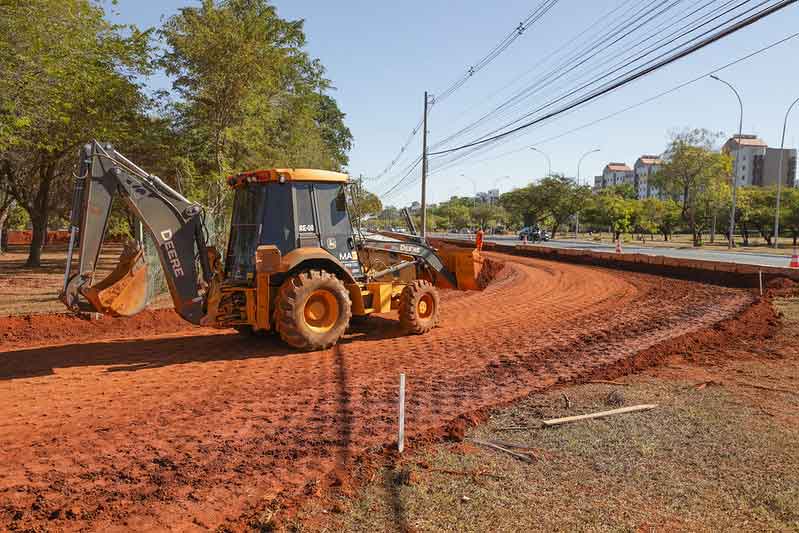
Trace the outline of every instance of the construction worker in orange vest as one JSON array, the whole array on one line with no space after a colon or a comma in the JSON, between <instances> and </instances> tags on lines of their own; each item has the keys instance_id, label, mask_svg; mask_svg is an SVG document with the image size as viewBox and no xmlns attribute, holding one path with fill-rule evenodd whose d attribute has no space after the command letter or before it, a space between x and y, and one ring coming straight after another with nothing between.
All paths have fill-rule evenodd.
<instances>
[{"instance_id":1,"label":"construction worker in orange vest","mask_svg":"<svg viewBox=\"0 0 799 533\"><path fill-rule=\"evenodd\" d=\"M479 253L482 249L483 245L484 233L482 229L483 228L481 228L477 230L476 235L476 249L477 249Z\"/></svg>"}]
</instances>

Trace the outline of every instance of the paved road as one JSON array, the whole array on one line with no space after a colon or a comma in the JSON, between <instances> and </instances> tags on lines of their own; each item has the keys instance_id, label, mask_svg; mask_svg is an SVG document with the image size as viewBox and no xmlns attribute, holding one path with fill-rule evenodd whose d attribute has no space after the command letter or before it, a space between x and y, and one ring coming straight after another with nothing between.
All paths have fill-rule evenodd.
<instances>
[{"instance_id":1,"label":"paved road","mask_svg":"<svg viewBox=\"0 0 799 533\"><path fill-rule=\"evenodd\" d=\"M625 245L624 252L631 253L637 253L687 259L694 259L726 262L752 265L778 267L789 267L790 257L768 254L762 254L746 252L729 252L658 247L645 247ZM596 243L583 241L563 240L552 240L545 243L546 246L565 248L582 249L596 251L614 251L615 246L611 244ZM518 237L510 236L486 236L486 240L514 246L520 244ZM437 234L432 235L441 238L467 239L474 240L474 235L454 234Z\"/></svg>"}]
</instances>

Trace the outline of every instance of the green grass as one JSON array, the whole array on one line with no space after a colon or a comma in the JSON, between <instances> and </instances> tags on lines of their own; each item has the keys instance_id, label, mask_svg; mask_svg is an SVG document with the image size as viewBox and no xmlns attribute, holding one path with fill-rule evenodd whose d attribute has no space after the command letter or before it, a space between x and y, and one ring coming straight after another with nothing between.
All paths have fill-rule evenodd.
<instances>
[{"instance_id":1,"label":"green grass","mask_svg":"<svg viewBox=\"0 0 799 533\"><path fill-rule=\"evenodd\" d=\"M404 464L381 470L355 500L341 499L331 508L321 501L311 502L290 525L288 529L362 532L393 531L799 531L799 425L795 414L799 408L799 395L750 388L742 383L753 383L795 391L799 373L796 354L785 354L767 360L749 357L715 368L671 367L628 378L629 386L587 384L532 397L493 414L488 421L470 432L468 436L527 445L539 460L529 465L506 454L470 444L442 444L405 453ZM606 398L612 390L622 391L625 405L654 402L660 406L654 410L580 422L544 429L537 428L541 419L610 409ZM799 331L799 301L785 300L778 303L788 325L771 343L777 354ZM442 470L489 473L502 479L481 475L453 475ZM509 426L527 426L535 429L508 432L500 429ZM697 384L709 380L719 383L697 389ZM567 409L562 393L568 395L572 405Z\"/></svg>"}]
</instances>

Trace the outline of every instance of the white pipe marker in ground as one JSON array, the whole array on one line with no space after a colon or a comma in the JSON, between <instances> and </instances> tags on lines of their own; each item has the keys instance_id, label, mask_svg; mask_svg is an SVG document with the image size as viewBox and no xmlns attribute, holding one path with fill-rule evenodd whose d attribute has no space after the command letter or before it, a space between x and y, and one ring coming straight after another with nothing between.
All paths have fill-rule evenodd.
<instances>
[{"instance_id":1,"label":"white pipe marker in ground","mask_svg":"<svg viewBox=\"0 0 799 533\"><path fill-rule=\"evenodd\" d=\"M400 377L399 400L399 419L398 442L398 452L402 453L404 449L405 411L405 374L401 372Z\"/></svg>"}]
</instances>

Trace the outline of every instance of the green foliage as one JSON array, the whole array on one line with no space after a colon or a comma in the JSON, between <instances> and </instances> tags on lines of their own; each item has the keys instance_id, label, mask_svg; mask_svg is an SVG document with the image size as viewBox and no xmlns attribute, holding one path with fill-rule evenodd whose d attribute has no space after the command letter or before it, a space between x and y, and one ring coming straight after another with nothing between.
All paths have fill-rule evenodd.
<instances>
[{"instance_id":1,"label":"green foliage","mask_svg":"<svg viewBox=\"0 0 799 533\"><path fill-rule=\"evenodd\" d=\"M719 135L703 129L694 129L673 135L665 154L665 162L659 173L653 178L653 182L658 189L665 192L669 197L681 199L682 207L682 216L694 237L694 245L701 245L701 231L705 227L725 195L724 183L730 175L732 168L730 156L714 151L713 146Z\"/></svg>"},{"instance_id":2,"label":"green foliage","mask_svg":"<svg viewBox=\"0 0 799 533\"><path fill-rule=\"evenodd\" d=\"M112 25L105 19L102 7L86 0L32 0L24 2L4 2L0 4L0 123L5 124L0 130L0 187L11 193L19 205L29 213L34 233L28 265L37 266L42 243L54 207L59 216L65 211L70 195L64 194L79 146L92 138L99 138L123 145L137 136L150 103L139 88L137 77L150 71L150 35L133 27Z\"/></svg>"},{"instance_id":3,"label":"green foliage","mask_svg":"<svg viewBox=\"0 0 799 533\"><path fill-rule=\"evenodd\" d=\"M770 246L774 230L774 221L776 205L776 187L767 188L757 187L738 188L736 202L736 218L742 229L745 241L748 245L748 229L756 229ZM781 212L785 213L786 209L781 205Z\"/></svg>"},{"instance_id":4,"label":"green foliage","mask_svg":"<svg viewBox=\"0 0 799 533\"><path fill-rule=\"evenodd\" d=\"M781 191L780 203L781 205L781 228L789 231L793 238L794 247L797 243L797 239L799 236L799 189L793 188L786 188Z\"/></svg>"},{"instance_id":5,"label":"green foliage","mask_svg":"<svg viewBox=\"0 0 799 533\"><path fill-rule=\"evenodd\" d=\"M70 207L71 176L79 146L94 138L110 142L144 168L159 175L190 198L210 208L211 221L225 220L231 196L224 180L228 173L256 167L311 167L342 171L353 139L335 100L324 92L330 87L321 64L304 52L305 38L301 21L282 20L266 0L203 0L199 6L183 8L158 31L164 45L157 58L151 44L153 30L141 31L132 26L116 26L106 20L102 3L86 0L31 0L23 2L0 2L0 189L13 195L19 206L27 211L35 233L29 264L36 265L47 224L62 225ZM162 92L148 98L139 81L157 65L174 77L173 94ZM113 213L112 230L125 232L125 214Z\"/></svg>"},{"instance_id":6,"label":"green foliage","mask_svg":"<svg viewBox=\"0 0 799 533\"><path fill-rule=\"evenodd\" d=\"M320 62L311 58L304 50L305 40L302 21L287 21L278 17L274 7L264 0L228 0L224 2L204 0L200 6L183 8L163 25L160 34L167 46L159 62L174 79L173 88L181 98L172 107L188 160L180 163L187 172L187 188L216 213L222 213L229 205L229 193L224 183L226 175L238 171L260 167L306 167L340 170L348 163L347 153L351 146L352 136L334 99L322 92L330 86Z\"/></svg>"},{"instance_id":7,"label":"green foliage","mask_svg":"<svg viewBox=\"0 0 799 533\"><path fill-rule=\"evenodd\" d=\"M581 211L590 197L590 191L588 187L576 185L573 180L562 176L553 175L545 178L538 182L502 195L500 202L509 214L509 219L517 222L521 220L524 225L547 224L551 229L552 237L556 236L557 231L573 216Z\"/></svg>"},{"instance_id":8,"label":"green foliage","mask_svg":"<svg viewBox=\"0 0 799 533\"><path fill-rule=\"evenodd\" d=\"M603 228L610 228L614 235L617 240L621 234L632 230L639 211L639 201L627 198L613 190L606 190L592 197L585 210L585 218L588 223Z\"/></svg>"},{"instance_id":9,"label":"green foliage","mask_svg":"<svg viewBox=\"0 0 799 533\"><path fill-rule=\"evenodd\" d=\"M377 215L381 213L383 209L382 204L378 196L365 189L359 181L355 181L349 188L348 201L348 209L354 219L362 218L369 215Z\"/></svg>"}]
</instances>

